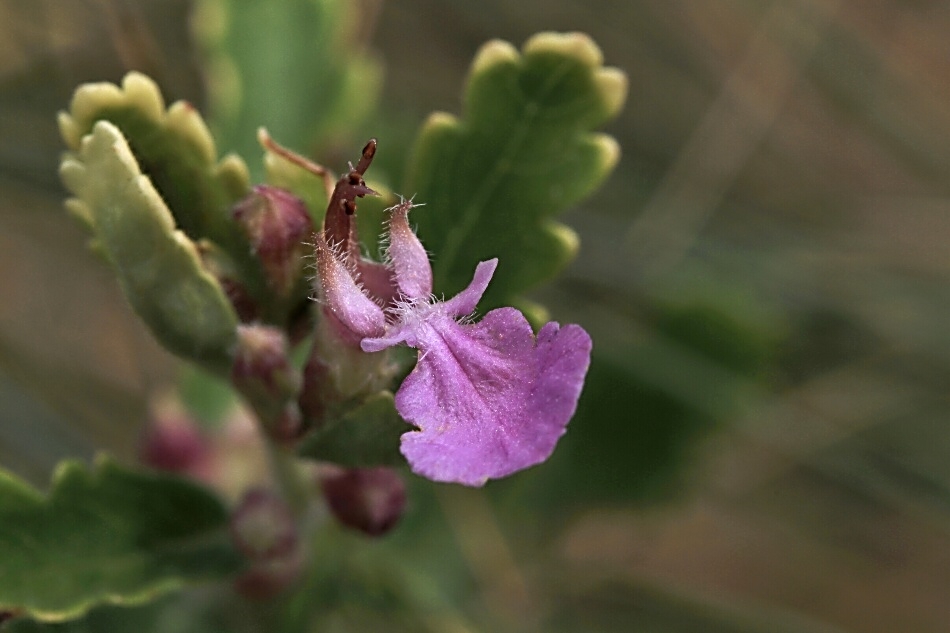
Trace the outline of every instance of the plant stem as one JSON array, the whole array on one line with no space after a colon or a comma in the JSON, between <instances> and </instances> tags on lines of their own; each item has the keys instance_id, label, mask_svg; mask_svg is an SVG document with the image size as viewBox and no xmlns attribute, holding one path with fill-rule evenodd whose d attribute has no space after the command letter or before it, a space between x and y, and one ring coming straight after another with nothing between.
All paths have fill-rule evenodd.
<instances>
[{"instance_id":1,"label":"plant stem","mask_svg":"<svg viewBox=\"0 0 950 633\"><path fill-rule=\"evenodd\" d=\"M266 441L268 453L276 481L286 501L296 516L302 516L308 508L312 495L305 476L295 454L292 450L278 444L268 438Z\"/></svg>"}]
</instances>

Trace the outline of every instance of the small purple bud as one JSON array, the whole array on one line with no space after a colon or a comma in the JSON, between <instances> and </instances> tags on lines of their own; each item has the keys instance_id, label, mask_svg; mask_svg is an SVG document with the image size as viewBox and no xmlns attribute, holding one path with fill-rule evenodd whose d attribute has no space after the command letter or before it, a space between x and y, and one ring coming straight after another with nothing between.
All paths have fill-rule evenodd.
<instances>
[{"instance_id":1,"label":"small purple bud","mask_svg":"<svg viewBox=\"0 0 950 633\"><path fill-rule=\"evenodd\" d=\"M232 383L253 406L267 432L277 441L291 441L299 432L301 423L299 410L295 402L302 381L301 372L290 363L287 337L281 330L275 327L257 324L238 326L238 342L231 373Z\"/></svg>"},{"instance_id":2,"label":"small purple bud","mask_svg":"<svg viewBox=\"0 0 950 633\"><path fill-rule=\"evenodd\" d=\"M269 560L288 557L299 546L298 535L292 513L286 503L270 491L263 489L252 489L246 493L233 513L230 522L230 533L236 548L252 561Z\"/></svg>"},{"instance_id":3,"label":"small purple bud","mask_svg":"<svg viewBox=\"0 0 950 633\"><path fill-rule=\"evenodd\" d=\"M246 598L254 600L265 600L280 595L297 582L304 570L304 558L300 549L295 555L285 558L261 561L253 564L239 576L234 581L235 590Z\"/></svg>"},{"instance_id":4,"label":"small purple bud","mask_svg":"<svg viewBox=\"0 0 950 633\"><path fill-rule=\"evenodd\" d=\"M141 458L144 463L157 469L172 472L186 472L205 457L208 449L207 443L194 427L182 425L166 425L150 428L144 437L141 449Z\"/></svg>"},{"instance_id":5,"label":"small purple bud","mask_svg":"<svg viewBox=\"0 0 950 633\"><path fill-rule=\"evenodd\" d=\"M140 447L139 454L142 462L156 469L183 474L197 475L206 470L209 464L211 448L210 443L200 432L192 420L182 411L172 410L170 406L156 408L148 423Z\"/></svg>"},{"instance_id":6,"label":"small purple bud","mask_svg":"<svg viewBox=\"0 0 950 633\"><path fill-rule=\"evenodd\" d=\"M399 291L408 299L418 299L427 298L432 292L432 271L427 253L408 223L408 212L413 206L412 202L404 200L390 210L388 256Z\"/></svg>"},{"instance_id":7,"label":"small purple bud","mask_svg":"<svg viewBox=\"0 0 950 633\"><path fill-rule=\"evenodd\" d=\"M237 549L248 558L250 565L235 581L235 587L244 596L257 599L269 598L285 590L299 578L303 569L303 551L292 513L287 505L269 490L255 489L247 492L233 513L230 524L231 537Z\"/></svg>"},{"instance_id":8,"label":"small purple bud","mask_svg":"<svg viewBox=\"0 0 950 633\"><path fill-rule=\"evenodd\" d=\"M254 187L251 193L234 207L232 215L250 241L253 251L263 266L268 282L280 296L288 296L303 274L303 259L306 249L303 242L312 231L312 221L302 200L282 189L272 186L260 185Z\"/></svg>"},{"instance_id":9,"label":"small purple bud","mask_svg":"<svg viewBox=\"0 0 950 633\"><path fill-rule=\"evenodd\" d=\"M393 528L403 514L406 498L405 483L395 470L384 467L346 469L333 466L324 466L321 470L322 487L328 506L333 514L343 525L361 531L370 536L381 536Z\"/></svg>"}]
</instances>

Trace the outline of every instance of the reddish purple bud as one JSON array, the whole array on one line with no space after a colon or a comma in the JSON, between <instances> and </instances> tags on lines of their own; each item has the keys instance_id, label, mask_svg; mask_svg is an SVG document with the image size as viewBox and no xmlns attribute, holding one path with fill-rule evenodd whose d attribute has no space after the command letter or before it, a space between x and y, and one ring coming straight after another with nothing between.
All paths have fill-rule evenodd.
<instances>
[{"instance_id":1,"label":"reddish purple bud","mask_svg":"<svg viewBox=\"0 0 950 633\"><path fill-rule=\"evenodd\" d=\"M268 281L280 296L288 296L303 274L303 259L306 249L303 242L312 231L312 221L302 200L282 189L272 186L260 185L254 187L252 193L234 207L232 214L250 241L253 251L261 262Z\"/></svg>"},{"instance_id":2,"label":"reddish purple bud","mask_svg":"<svg viewBox=\"0 0 950 633\"><path fill-rule=\"evenodd\" d=\"M432 272L427 252L408 224L408 212L413 206L412 202L404 200L390 210L388 254L388 258L391 263L396 284L403 297L411 299L426 298L432 293Z\"/></svg>"},{"instance_id":3,"label":"reddish purple bud","mask_svg":"<svg viewBox=\"0 0 950 633\"><path fill-rule=\"evenodd\" d=\"M256 324L238 326L238 344L232 369L232 378L236 385L246 388L241 391L258 391L262 394L276 399L295 392L299 387L299 375L291 364L288 354L288 342L284 333L278 328L270 326Z\"/></svg>"},{"instance_id":4,"label":"reddish purple bud","mask_svg":"<svg viewBox=\"0 0 950 633\"><path fill-rule=\"evenodd\" d=\"M254 600L265 600L279 595L295 584L302 574L304 569L304 558L300 550L295 555L285 558L256 562L235 579L234 584L236 591L245 597Z\"/></svg>"},{"instance_id":5,"label":"reddish purple bud","mask_svg":"<svg viewBox=\"0 0 950 633\"><path fill-rule=\"evenodd\" d=\"M186 472L205 457L208 449L207 443L194 427L182 425L169 425L159 428L150 428L144 437L141 449L141 458L144 463L157 469L173 472Z\"/></svg>"},{"instance_id":6,"label":"reddish purple bud","mask_svg":"<svg viewBox=\"0 0 950 633\"><path fill-rule=\"evenodd\" d=\"M327 503L332 513L343 525L361 531L370 536L380 536L393 528L402 515L406 499L405 483L395 470L386 467L346 469L333 466L325 466L321 472L322 486Z\"/></svg>"},{"instance_id":7,"label":"reddish purple bud","mask_svg":"<svg viewBox=\"0 0 950 633\"><path fill-rule=\"evenodd\" d=\"M198 475L208 464L211 448L207 439L203 436L190 418L182 411L160 409L154 412L145 431L140 448L140 458L142 462L156 469L183 474Z\"/></svg>"},{"instance_id":8,"label":"reddish purple bud","mask_svg":"<svg viewBox=\"0 0 950 633\"><path fill-rule=\"evenodd\" d=\"M246 493L232 515L230 525L231 536L236 548L252 561L270 560L288 557L299 546L297 529L292 513L286 503L270 491L263 489L253 489Z\"/></svg>"},{"instance_id":9,"label":"reddish purple bud","mask_svg":"<svg viewBox=\"0 0 950 633\"><path fill-rule=\"evenodd\" d=\"M235 581L235 587L242 595L257 599L269 598L285 590L299 578L303 568L303 551L294 519L289 507L272 492L261 489L248 491L232 515L230 526L231 537L238 550L248 558L250 565Z\"/></svg>"},{"instance_id":10,"label":"reddish purple bud","mask_svg":"<svg viewBox=\"0 0 950 633\"><path fill-rule=\"evenodd\" d=\"M287 337L281 330L275 327L257 324L238 326L238 342L231 373L232 383L251 404L270 436L280 441L288 441L295 438L300 429L300 413L295 402L302 382L301 373L290 363Z\"/></svg>"}]
</instances>

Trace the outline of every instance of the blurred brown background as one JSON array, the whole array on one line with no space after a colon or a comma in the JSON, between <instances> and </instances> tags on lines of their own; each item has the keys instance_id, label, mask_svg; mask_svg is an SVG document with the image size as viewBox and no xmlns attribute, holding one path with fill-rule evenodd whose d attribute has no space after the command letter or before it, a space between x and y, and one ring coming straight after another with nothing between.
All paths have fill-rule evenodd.
<instances>
[{"instance_id":1,"label":"blurred brown background","mask_svg":"<svg viewBox=\"0 0 950 633\"><path fill-rule=\"evenodd\" d=\"M394 103L424 102L455 111L460 80L472 50L489 36L519 42L541 29L588 31L602 47L607 61L630 74L629 104L610 130L619 140L625 156L606 189L568 220L582 236L583 252L562 287L586 287L596 306L578 305L572 314L588 326L612 331L648 282L691 260L782 304L789 327L780 386L754 398L755 404L703 450L686 499L665 508L592 510L564 534L559 553L579 594L612 576L636 583L643 579L710 597L714 602L771 604L852 631L943 631L950 628L950 334L950 7L941 3L798 0L791 2L693 1L464 3L419 0L386 4L374 41L387 56L388 98ZM564 302L582 300L576 293L549 293Z\"/></svg>"},{"instance_id":2,"label":"blurred brown background","mask_svg":"<svg viewBox=\"0 0 950 633\"><path fill-rule=\"evenodd\" d=\"M624 112L608 129L620 142L624 156L606 189L566 218L582 237L583 252L563 280L538 294L560 320L582 322L603 345L602 358L623 365L651 333L640 317L665 280L720 280L770 306L783 342L766 382L748 385L740 415L689 450L684 487L662 503L604 502L573 510L556 533L537 544L530 533L498 530L474 491L448 491L443 503L480 583L482 606L527 629L573 604L587 614L572 630L816 630L941 632L950 629L950 420L948 415L950 264L950 6L927 2L785 1L540 1L397 0L368 4L367 42L386 63L383 108L409 129L432 109L458 111L462 81L475 49L490 37L519 43L540 30L585 30L602 46L606 62L628 72L631 92ZM42 483L57 459L103 446L127 456L134 449L146 393L170 376L168 361L131 317L108 272L84 250L82 233L62 215L56 165L61 149L53 119L79 81L120 78L124 68L136 67L158 78L168 97L203 101L199 56L188 41L186 1L0 2L0 462ZM703 629L686 603L745 624ZM641 424L639 411L625 411L617 425Z\"/></svg>"}]
</instances>

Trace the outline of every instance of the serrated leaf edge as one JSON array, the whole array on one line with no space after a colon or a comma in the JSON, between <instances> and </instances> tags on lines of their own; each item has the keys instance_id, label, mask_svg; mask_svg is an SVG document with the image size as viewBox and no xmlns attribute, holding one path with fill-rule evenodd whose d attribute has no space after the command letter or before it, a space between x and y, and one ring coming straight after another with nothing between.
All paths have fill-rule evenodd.
<instances>
[{"instance_id":1,"label":"serrated leaf edge","mask_svg":"<svg viewBox=\"0 0 950 633\"><path fill-rule=\"evenodd\" d=\"M66 201L67 209L93 230L93 246L100 244L96 235L96 217L88 201L83 199L81 190L88 175L88 170L84 160L94 142L100 139L108 143L120 165L128 173L128 180L124 185L117 182L116 186L134 187L164 231L188 259L194 274L210 287L216 288L220 296L219 302L233 323L236 337L237 318L219 282L204 266L196 244L176 226L174 216L147 176L141 173L137 162L122 132L114 124L101 119L94 124L92 132L83 137L78 153L66 155L60 167L60 176L66 186L75 196ZM197 363L201 360L192 357ZM154 333L161 340L159 333ZM135 308L135 302L130 301Z\"/></svg>"},{"instance_id":2,"label":"serrated leaf edge","mask_svg":"<svg viewBox=\"0 0 950 633\"><path fill-rule=\"evenodd\" d=\"M158 86L152 79L140 72L133 71L126 74L120 86L109 82L84 83L75 90L69 109L58 113L57 120L61 136L69 149L79 151L83 138L93 126L96 114L105 109L127 106L135 108L149 120L171 132L176 132L195 143L202 159L216 177L227 179L231 187L240 182L245 190L249 187L249 171L245 162L236 154L229 154L217 162L217 152L214 140L207 124L194 106L185 100L176 101L166 109L164 99Z\"/></svg>"},{"instance_id":3,"label":"serrated leaf edge","mask_svg":"<svg viewBox=\"0 0 950 633\"><path fill-rule=\"evenodd\" d=\"M73 479L84 480L94 484L102 481L109 472L119 472L123 470L118 461L103 453L98 453L89 467L79 459L68 459L57 464L53 472L49 489L45 494L4 469L0 468L0 480L22 494L35 507L40 507L51 502L66 483ZM157 596L183 587L188 583L179 579L170 578L156 583L137 593L126 594L108 593L81 601L71 608L59 610L44 610L15 605L16 612L43 622L61 622L78 618L84 615L95 606L106 604L121 606L131 606L140 605L148 602ZM162 479L163 475L157 474L151 476L156 480ZM149 473L137 472L140 477L149 477ZM12 605L0 605L1 610ZM194 483L196 489L201 487Z\"/></svg>"}]
</instances>

